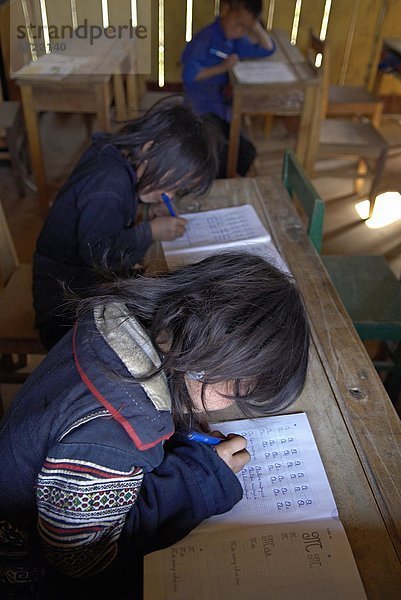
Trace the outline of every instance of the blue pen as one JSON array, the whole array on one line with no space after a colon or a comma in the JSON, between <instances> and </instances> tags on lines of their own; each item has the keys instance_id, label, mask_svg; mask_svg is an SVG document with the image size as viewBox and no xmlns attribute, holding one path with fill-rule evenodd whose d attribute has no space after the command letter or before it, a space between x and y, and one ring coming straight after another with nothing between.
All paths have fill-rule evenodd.
<instances>
[{"instance_id":1,"label":"blue pen","mask_svg":"<svg viewBox=\"0 0 401 600\"><path fill-rule=\"evenodd\" d=\"M229 56L230 55L219 50L212 48L210 48L208 52L218 57L223 59L227 59Z\"/></svg>"},{"instance_id":2,"label":"blue pen","mask_svg":"<svg viewBox=\"0 0 401 600\"><path fill-rule=\"evenodd\" d=\"M176 217L176 214L172 206L170 199L168 195L164 193L162 193L161 196L169 212L170 216L175 217Z\"/></svg>"},{"instance_id":3,"label":"blue pen","mask_svg":"<svg viewBox=\"0 0 401 600\"><path fill-rule=\"evenodd\" d=\"M187 438L193 441L204 443L210 445L214 445L218 444L223 441L225 440L220 438L218 438L201 432L193 431L192 431L187 434Z\"/></svg>"}]
</instances>

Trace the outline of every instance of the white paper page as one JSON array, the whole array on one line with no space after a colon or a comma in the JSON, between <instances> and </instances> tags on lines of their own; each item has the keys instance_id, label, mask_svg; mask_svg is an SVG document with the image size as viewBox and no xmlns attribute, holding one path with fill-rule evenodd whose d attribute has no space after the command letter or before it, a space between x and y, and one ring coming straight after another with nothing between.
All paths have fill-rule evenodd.
<instances>
[{"instance_id":1,"label":"white paper page","mask_svg":"<svg viewBox=\"0 0 401 600\"><path fill-rule=\"evenodd\" d=\"M233 70L238 80L242 83L248 83L252 84L265 83L290 82L297 80L290 67L286 64L278 61L260 60L256 60L254 61L243 61L236 64L233 68Z\"/></svg>"},{"instance_id":2,"label":"white paper page","mask_svg":"<svg viewBox=\"0 0 401 600\"><path fill-rule=\"evenodd\" d=\"M64 54L52 53L42 56L36 61L32 61L27 65L23 67L12 75L13 78L17 78L37 76L50 76L53 78L60 79L70 74L81 67L89 64L91 60L90 58L77 57L68 56Z\"/></svg>"},{"instance_id":3,"label":"white paper page","mask_svg":"<svg viewBox=\"0 0 401 600\"><path fill-rule=\"evenodd\" d=\"M253 242L242 241L225 244L223 250L220 245L212 247L204 248L193 248L189 250L183 250L177 253L167 254L165 258L168 268L172 269L176 267L197 262L205 258L214 254L221 254L227 251L234 251L248 252L262 257L277 268L286 273L290 273L289 269L275 246L272 240L267 241Z\"/></svg>"},{"instance_id":4,"label":"white paper page","mask_svg":"<svg viewBox=\"0 0 401 600\"><path fill-rule=\"evenodd\" d=\"M259 524L265 523L301 521L309 519L338 518L338 513L334 499L306 414L300 413L273 417L267 417L250 420L229 421L212 425L224 434L235 433L242 435L248 440L247 448L251 455L251 460L238 475L244 491L243 499L229 512L210 518L198 527L208 529L240 523Z\"/></svg>"},{"instance_id":5,"label":"white paper page","mask_svg":"<svg viewBox=\"0 0 401 600\"><path fill-rule=\"evenodd\" d=\"M367 600L346 534L340 522L336 520L285 524L277 524L249 527L227 533L217 532L212 536L197 530L175 545L145 557L144 600L221 600L226 597L232 600L340 600L351 598L355 600Z\"/></svg>"},{"instance_id":6,"label":"white paper page","mask_svg":"<svg viewBox=\"0 0 401 600\"><path fill-rule=\"evenodd\" d=\"M227 514L209 519L195 529L185 538L171 547L145 557L144 600L221 600L222 596L235 600L340 600L347 598L362 600L366 597L347 537L338 517L335 502L305 413L219 423L212 425L225 434L232 432L241 434L247 437L251 460L239 476L244 490L244 498Z\"/></svg>"},{"instance_id":7,"label":"white paper page","mask_svg":"<svg viewBox=\"0 0 401 600\"><path fill-rule=\"evenodd\" d=\"M180 215L188 221L185 235L170 242L162 242L162 246L165 256L182 251L206 246L212 249L218 244L224 247L225 244L241 240L255 240L259 239L270 240L270 236L257 215L255 210L249 203L240 206Z\"/></svg>"}]
</instances>

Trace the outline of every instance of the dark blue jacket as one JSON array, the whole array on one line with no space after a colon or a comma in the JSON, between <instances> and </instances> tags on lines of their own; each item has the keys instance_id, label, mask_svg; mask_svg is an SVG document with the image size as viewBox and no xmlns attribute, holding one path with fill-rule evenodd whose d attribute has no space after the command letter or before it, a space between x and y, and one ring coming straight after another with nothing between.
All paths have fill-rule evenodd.
<instances>
[{"instance_id":1,"label":"dark blue jacket","mask_svg":"<svg viewBox=\"0 0 401 600\"><path fill-rule=\"evenodd\" d=\"M115 326L110 328L112 341L100 332L92 317L88 317L54 347L26 383L1 422L0 443L0 530L10 532L10 554L0 552L0 574L19 572L34 579L37 575L45 586L54 578L57 598L70 597L77 586L79 598L93 597L86 593L100 586L97 597L112 597L105 592L112 585L116 598L126 598L122 591L125 585L132 591L138 584L140 556L176 542L207 517L227 511L241 498L242 492L238 479L211 447L190 441L181 433L175 433L168 401L146 394L144 387L133 378L128 356L135 355L135 348L129 349L123 338L124 353L120 357L113 348L117 338Z\"/></svg>"},{"instance_id":2,"label":"dark blue jacket","mask_svg":"<svg viewBox=\"0 0 401 600\"><path fill-rule=\"evenodd\" d=\"M37 327L55 315L55 311L63 302L63 293L58 280L66 281L70 288L80 294L97 282L93 266L101 263L106 252L108 266L117 271L124 267L129 267L142 260L152 241L150 225L146 222L135 225L138 203L136 188L136 174L134 168L118 149L109 143L107 133L94 135L92 144L83 155L66 183L61 189L50 210L38 239L33 261L33 295Z\"/></svg>"}]
</instances>

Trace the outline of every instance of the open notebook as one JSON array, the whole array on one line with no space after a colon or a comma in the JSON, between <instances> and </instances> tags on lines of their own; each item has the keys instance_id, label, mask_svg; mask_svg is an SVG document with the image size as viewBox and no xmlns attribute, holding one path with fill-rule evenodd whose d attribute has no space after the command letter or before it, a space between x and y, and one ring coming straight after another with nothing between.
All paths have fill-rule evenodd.
<instances>
[{"instance_id":1,"label":"open notebook","mask_svg":"<svg viewBox=\"0 0 401 600\"><path fill-rule=\"evenodd\" d=\"M233 70L237 78L241 83L248 84L254 84L292 82L296 80L296 78L290 66L284 63L276 61L271 61L264 59L258 59L260 60L242 61L236 64L233 68Z\"/></svg>"},{"instance_id":2,"label":"open notebook","mask_svg":"<svg viewBox=\"0 0 401 600\"><path fill-rule=\"evenodd\" d=\"M206 520L185 538L173 546L145 557L144 600L220 600L225 597L234 600L342 600L349 598L356 600L367 600L346 534L338 517L338 512L330 487L306 414L300 413L273 417L226 422L211 426L226 434L233 431L247 437L251 460L238 476L244 491L243 499L229 512Z\"/></svg>"},{"instance_id":3,"label":"open notebook","mask_svg":"<svg viewBox=\"0 0 401 600\"><path fill-rule=\"evenodd\" d=\"M173 268L177 266L196 262L210 255L230 250L245 251L263 256L277 267L283 270L288 271L284 262L267 231L260 220L254 208L249 203L239 206L179 215L188 220L185 235L170 242L162 242L162 248L168 268Z\"/></svg>"}]
</instances>

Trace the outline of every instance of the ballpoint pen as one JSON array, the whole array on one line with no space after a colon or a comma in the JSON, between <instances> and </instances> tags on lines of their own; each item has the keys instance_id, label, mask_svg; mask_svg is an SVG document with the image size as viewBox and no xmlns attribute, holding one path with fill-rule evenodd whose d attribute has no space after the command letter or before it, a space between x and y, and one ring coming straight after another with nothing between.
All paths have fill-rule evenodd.
<instances>
[{"instance_id":1,"label":"ballpoint pen","mask_svg":"<svg viewBox=\"0 0 401 600\"><path fill-rule=\"evenodd\" d=\"M223 441L224 441L224 439L215 437L211 435L206 434L202 432L194 431L192 431L187 434L187 438L193 441L195 441L210 445L216 445Z\"/></svg>"},{"instance_id":2,"label":"ballpoint pen","mask_svg":"<svg viewBox=\"0 0 401 600\"><path fill-rule=\"evenodd\" d=\"M170 216L175 217L177 216L172 206L171 201L168 195L164 193L161 194L162 199L166 206L169 212Z\"/></svg>"},{"instance_id":3,"label":"ballpoint pen","mask_svg":"<svg viewBox=\"0 0 401 600\"><path fill-rule=\"evenodd\" d=\"M223 59L227 59L229 56L229 54L213 48L210 48L208 52L218 57Z\"/></svg>"}]
</instances>

